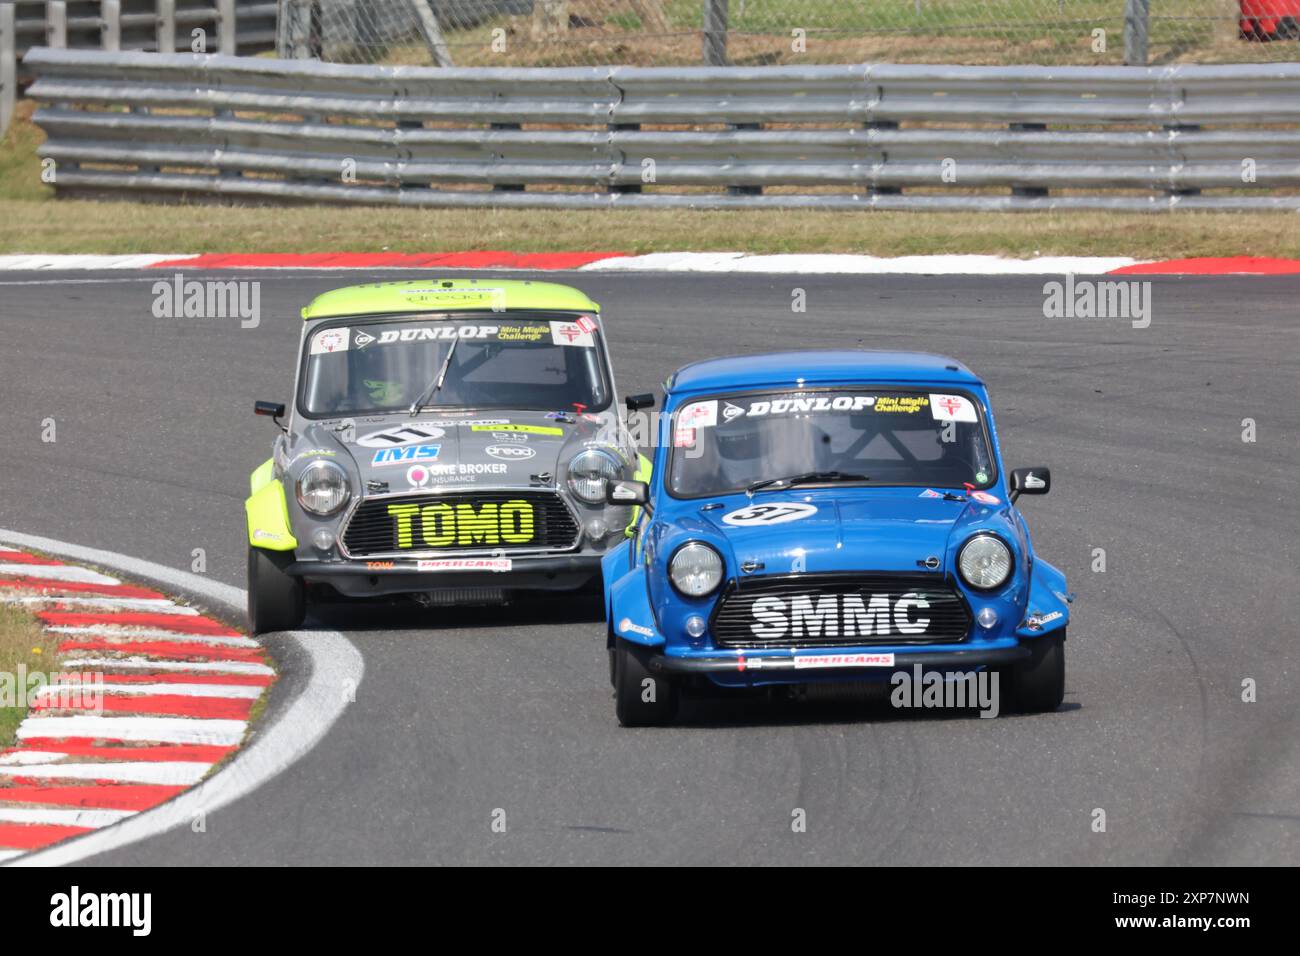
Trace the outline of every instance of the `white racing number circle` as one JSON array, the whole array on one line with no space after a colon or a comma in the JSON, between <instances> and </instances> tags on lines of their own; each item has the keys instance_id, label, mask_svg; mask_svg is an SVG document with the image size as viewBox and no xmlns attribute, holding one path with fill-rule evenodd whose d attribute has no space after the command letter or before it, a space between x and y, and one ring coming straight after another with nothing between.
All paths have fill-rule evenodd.
<instances>
[{"instance_id":1,"label":"white racing number circle","mask_svg":"<svg viewBox=\"0 0 1300 956\"><path fill-rule=\"evenodd\" d=\"M754 504L726 514L722 519L724 523L734 526L767 526L800 520L815 514L818 509L813 505L795 502Z\"/></svg>"}]
</instances>

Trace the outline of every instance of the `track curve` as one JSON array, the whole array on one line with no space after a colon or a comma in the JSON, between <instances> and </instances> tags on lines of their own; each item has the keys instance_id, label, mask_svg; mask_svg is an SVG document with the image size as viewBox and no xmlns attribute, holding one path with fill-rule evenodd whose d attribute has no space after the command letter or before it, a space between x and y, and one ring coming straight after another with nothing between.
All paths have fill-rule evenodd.
<instances>
[{"instance_id":1,"label":"track curve","mask_svg":"<svg viewBox=\"0 0 1300 956\"><path fill-rule=\"evenodd\" d=\"M801 347L882 347L944 352L964 360L990 383L1007 464L1050 464L1056 481L1052 496L1024 502L1038 551L1066 571L1078 596L1069 641L1066 706L1057 714L987 720L900 717L879 708L709 703L694 706L682 728L620 731L609 699L602 625L553 604L484 613L345 612L321 623L344 631L365 658L366 681L318 747L269 783L210 817L204 835L181 829L95 858L102 863L835 863L1022 864L1295 863L1300 860L1300 645L1295 638L1300 536L1292 490L1300 459L1296 371L1298 278L1153 279L1153 323L1144 331L1116 321L1044 319L1042 278L727 275L679 276L571 274L569 280L603 304L621 390L653 391L668 371L697 357ZM242 503L249 470L264 458L272 432L249 412L253 398L287 399L298 334L297 309L319 291L368 279L355 273L221 273L261 281L262 325L242 330L237 320L156 320L150 310L157 274L8 274L0 282L0 399L11 412L0 421L7 467L0 471L0 525L189 568L202 547L211 578L242 585ZM1244 679L1258 681L1258 703L1241 702ZM791 832L793 809L806 810L807 832ZM794 289L806 290L807 312L790 311ZM1257 421L1258 441L1242 442L1244 418ZM1094 809L1106 810L1107 832L1092 832ZM1095 548L1106 549L1106 572L1093 572ZM491 830L494 811L505 811L506 833ZM53 418L58 440L42 441L45 420Z\"/></svg>"}]
</instances>

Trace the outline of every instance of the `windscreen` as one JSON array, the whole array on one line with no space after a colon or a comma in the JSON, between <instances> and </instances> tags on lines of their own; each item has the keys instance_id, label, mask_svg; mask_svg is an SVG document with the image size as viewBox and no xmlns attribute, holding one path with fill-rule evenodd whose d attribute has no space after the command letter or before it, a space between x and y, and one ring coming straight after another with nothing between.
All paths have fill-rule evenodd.
<instances>
[{"instance_id":1,"label":"windscreen","mask_svg":"<svg viewBox=\"0 0 1300 956\"><path fill-rule=\"evenodd\" d=\"M592 316L568 316L561 319L494 313L464 317L424 316L333 323L312 332L307 341L300 410L315 417L388 412L407 409L417 402L423 407L447 407L600 411L611 401L597 324Z\"/></svg>"},{"instance_id":2,"label":"windscreen","mask_svg":"<svg viewBox=\"0 0 1300 956\"><path fill-rule=\"evenodd\" d=\"M693 401L681 407L673 418L670 490L678 497L693 497L742 491L756 482L816 472L833 472L863 476L864 485L919 485L961 489L967 483L983 489L993 482L995 470L985 427L975 402L968 396L915 390L837 389L754 393Z\"/></svg>"}]
</instances>

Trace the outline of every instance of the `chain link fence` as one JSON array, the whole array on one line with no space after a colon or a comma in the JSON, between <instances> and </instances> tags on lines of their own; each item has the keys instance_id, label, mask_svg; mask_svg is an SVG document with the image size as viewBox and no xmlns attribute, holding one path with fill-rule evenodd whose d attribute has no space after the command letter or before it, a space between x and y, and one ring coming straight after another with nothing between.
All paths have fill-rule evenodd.
<instances>
[{"instance_id":1,"label":"chain link fence","mask_svg":"<svg viewBox=\"0 0 1300 956\"><path fill-rule=\"evenodd\" d=\"M337 62L477 66L679 65L702 64L766 65L878 61L923 63L1089 65L1295 61L1300 58L1300 0L281 0L281 55Z\"/></svg>"}]
</instances>

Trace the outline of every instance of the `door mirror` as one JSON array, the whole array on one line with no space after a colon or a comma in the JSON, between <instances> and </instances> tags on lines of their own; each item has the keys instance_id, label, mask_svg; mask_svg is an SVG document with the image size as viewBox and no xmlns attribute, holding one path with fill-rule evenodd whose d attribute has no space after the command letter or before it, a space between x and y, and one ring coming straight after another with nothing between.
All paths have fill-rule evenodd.
<instances>
[{"instance_id":1,"label":"door mirror","mask_svg":"<svg viewBox=\"0 0 1300 956\"><path fill-rule=\"evenodd\" d=\"M279 403L264 401L255 401L254 411L256 415L271 417L275 423L282 431L286 431L285 427L280 420L285 413L286 409L284 403Z\"/></svg>"},{"instance_id":2,"label":"door mirror","mask_svg":"<svg viewBox=\"0 0 1300 956\"><path fill-rule=\"evenodd\" d=\"M644 482L632 480L615 480L608 483L606 491L606 503L616 505L623 505L646 506L649 498L649 492L648 485Z\"/></svg>"},{"instance_id":3,"label":"door mirror","mask_svg":"<svg viewBox=\"0 0 1300 956\"><path fill-rule=\"evenodd\" d=\"M647 393L642 394L630 395L626 396L625 401L626 408L630 411L636 411L645 408L652 408L656 402L653 394Z\"/></svg>"},{"instance_id":4,"label":"door mirror","mask_svg":"<svg viewBox=\"0 0 1300 956\"><path fill-rule=\"evenodd\" d=\"M1016 469L1011 472L1011 500L1013 504L1021 494L1042 495L1049 493L1051 486L1051 476L1049 467L1037 467Z\"/></svg>"}]
</instances>

